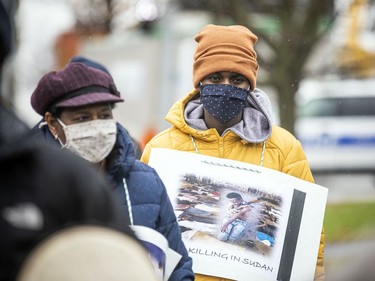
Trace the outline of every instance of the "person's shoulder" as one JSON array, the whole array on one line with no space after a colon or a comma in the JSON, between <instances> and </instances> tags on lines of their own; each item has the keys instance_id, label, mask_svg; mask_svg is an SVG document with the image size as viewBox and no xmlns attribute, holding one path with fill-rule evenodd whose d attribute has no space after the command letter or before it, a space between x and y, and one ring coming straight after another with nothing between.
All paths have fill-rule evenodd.
<instances>
[{"instance_id":1,"label":"person's shoulder","mask_svg":"<svg viewBox=\"0 0 375 281\"><path fill-rule=\"evenodd\" d=\"M143 173L145 177L146 176L148 175L151 176L155 176L157 173L155 169L149 165L138 160L135 160L134 164L132 168L132 172Z\"/></svg>"},{"instance_id":2,"label":"person's shoulder","mask_svg":"<svg viewBox=\"0 0 375 281\"><path fill-rule=\"evenodd\" d=\"M267 141L267 142L269 146L277 148L284 151L289 149L295 145L298 141L294 135L287 130L277 125L273 125L272 129L272 133L270 137Z\"/></svg>"},{"instance_id":3,"label":"person's shoulder","mask_svg":"<svg viewBox=\"0 0 375 281\"><path fill-rule=\"evenodd\" d=\"M162 180L156 170L152 167L138 160L136 160L130 172L130 182L134 184L135 183L139 183L136 185L142 187L142 192L148 191L153 194L159 194L165 190Z\"/></svg>"},{"instance_id":4,"label":"person's shoulder","mask_svg":"<svg viewBox=\"0 0 375 281\"><path fill-rule=\"evenodd\" d=\"M39 148L40 152L39 153L40 157L39 161L44 163L45 166L54 166L47 169L52 173L53 172L59 174L60 176L63 174L67 175L72 178L79 179L84 175L87 182L91 175L94 179L98 178L97 175L96 170L92 167L90 163L83 159L77 156L69 151L63 150L51 144L46 144Z\"/></svg>"},{"instance_id":5,"label":"person's shoulder","mask_svg":"<svg viewBox=\"0 0 375 281\"><path fill-rule=\"evenodd\" d=\"M275 123L272 127L272 132L271 137L275 137L276 138L280 137L290 139L295 139L295 136L290 132L284 128L278 125L275 125Z\"/></svg>"},{"instance_id":6,"label":"person's shoulder","mask_svg":"<svg viewBox=\"0 0 375 281\"><path fill-rule=\"evenodd\" d=\"M191 138L188 134L183 132L179 129L174 126L172 126L162 131L153 137L148 143L151 147L159 147L176 149L180 146L182 146L186 143L190 143L191 142Z\"/></svg>"},{"instance_id":7,"label":"person's shoulder","mask_svg":"<svg viewBox=\"0 0 375 281\"><path fill-rule=\"evenodd\" d=\"M171 133L172 132L176 130L177 129L173 126L170 127L161 131L155 135L152 139L153 141L157 140L161 140L167 138L169 138Z\"/></svg>"},{"instance_id":8,"label":"person's shoulder","mask_svg":"<svg viewBox=\"0 0 375 281\"><path fill-rule=\"evenodd\" d=\"M10 178L22 177L24 181L29 183L30 190L34 189L43 192L49 192L52 190L57 190L62 194L75 193L86 194L92 194L97 190L102 190L106 185L104 179L100 177L90 164L83 159L66 150L63 150L51 144L43 142L32 137L22 138L14 142L13 148L9 148L7 157L1 157L0 162L6 161L7 165L7 173Z\"/></svg>"},{"instance_id":9,"label":"person's shoulder","mask_svg":"<svg viewBox=\"0 0 375 281\"><path fill-rule=\"evenodd\" d=\"M37 152L39 156L39 160L48 162L54 159L54 165L59 166L64 166L68 169L72 169L68 166L66 166L67 162L74 166L81 166L85 167L87 165L83 165L84 160L75 155L69 151L61 149L62 148L57 147L50 143L44 142L38 142L38 138L34 136L31 136L35 138L31 139L32 145L33 150Z\"/></svg>"}]
</instances>

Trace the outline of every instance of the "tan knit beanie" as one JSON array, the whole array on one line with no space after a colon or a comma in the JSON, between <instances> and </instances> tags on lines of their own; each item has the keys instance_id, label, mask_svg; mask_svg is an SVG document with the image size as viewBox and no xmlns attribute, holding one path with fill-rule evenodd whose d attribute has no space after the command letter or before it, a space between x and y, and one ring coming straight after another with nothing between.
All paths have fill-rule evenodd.
<instances>
[{"instance_id":1,"label":"tan knit beanie","mask_svg":"<svg viewBox=\"0 0 375 281\"><path fill-rule=\"evenodd\" d=\"M197 88L200 82L208 75L216 72L225 71L235 72L241 74L249 80L251 90L255 90L258 67L257 55L253 47L258 39L250 30L243 26L238 25L228 26L221 26L208 24L195 36L195 40L198 44L196 48L194 56L193 75L193 79L194 87Z\"/></svg>"}]
</instances>

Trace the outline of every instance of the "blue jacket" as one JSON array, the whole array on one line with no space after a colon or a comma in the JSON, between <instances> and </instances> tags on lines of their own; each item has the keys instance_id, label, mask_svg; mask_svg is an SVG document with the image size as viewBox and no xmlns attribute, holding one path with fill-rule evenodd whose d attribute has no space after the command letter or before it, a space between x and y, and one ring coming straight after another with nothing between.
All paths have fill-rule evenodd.
<instances>
[{"instance_id":1,"label":"blue jacket","mask_svg":"<svg viewBox=\"0 0 375 281\"><path fill-rule=\"evenodd\" d=\"M134 225L140 225L149 227L161 233L168 241L170 248L182 255L180 262L176 267L169 280L174 281L194 280L194 274L192 270L192 260L189 256L181 238L181 232L171 203L164 185L160 178L154 169L136 159L133 145L127 130L117 123L117 140L114 148L111 153L107 158L107 178L112 187L114 192L119 200L124 212L128 213L128 202L129 198L126 198L125 190L123 180L125 179L129 192L131 205L131 210L134 222ZM46 126L38 130L36 125L33 131L38 131L47 141L51 141L60 144L55 140Z\"/></svg>"}]
</instances>

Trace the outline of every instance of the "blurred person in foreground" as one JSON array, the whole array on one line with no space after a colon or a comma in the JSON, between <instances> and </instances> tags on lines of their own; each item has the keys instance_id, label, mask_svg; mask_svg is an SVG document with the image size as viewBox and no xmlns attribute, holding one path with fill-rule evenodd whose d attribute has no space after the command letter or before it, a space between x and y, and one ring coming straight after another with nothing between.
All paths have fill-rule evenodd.
<instances>
[{"instance_id":1,"label":"blurred person in foreground","mask_svg":"<svg viewBox=\"0 0 375 281\"><path fill-rule=\"evenodd\" d=\"M282 128L273 124L271 117L271 107L269 99L265 93L256 87L258 67L257 56L254 47L258 37L244 26L220 26L211 24L204 27L195 37L197 44L194 56L193 75L194 90L175 103L167 114L166 119L172 126L157 135L145 146L141 161L148 163L150 154L152 148L166 148L198 153L210 156L246 162L270 168L310 182L314 181L306 157L299 141L292 135ZM322 229L321 238L315 273L315 280L324 280L324 233ZM216 277L212 277L196 274L196 280L223 280Z\"/></svg>"},{"instance_id":2,"label":"blurred person in foreground","mask_svg":"<svg viewBox=\"0 0 375 281\"><path fill-rule=\"evenodd\" d=\"M105 72L78 62L70 62L61 70L49 72L41 78L31 97L31 104L34 110L44 118L34 127L34 131L39 138L69 151L87 161L100 173L106 177L112 191L119 200L124 213L129 215L130 224L144 226L160 232L168 241L170 247L182 256L179 262L168 280L182 281L194 280L194 275L192 271L192 262L183 243L178 223L164 185L160 178L154 169L136 159L132 141L126 129L113 119L112 109L116 103L123 101L111 76Z\"/></svg>"},{"instance_id":3,"label":"blurred person in foreground","mask_svg":"<svg viewBox=\"0 0 375 281\"><path fill-rule=\"evenodd\" d=\"M0 98L0 234L0 281L14 281L27 260L32 258L32 253L36 248L50 237L64 230L79 226L93 226L103 229L108 229L127 239L127 245L132 245L139 251L146 268L149 264L149 260L145 258L145 251L128 225L128 216L121 211L116 201L105 182L86 162L59 149L34 139L30 129L16 115L11 109L4 105ZM14 0L0 0L0 63L1 71L5 70L4 62L12 51L13 25L13 18L16 8ZM61 265L61 273L66 268ZM75 272L79 273L81 269L77 268ZM133 252L137 257L139 252Z\"/></svg>"},{"instance_id":4,"label":"blurred person in foreground","mask_svg":"<svg viewBox=\"0 0 375 281\"><path fill-rule=\"evenodd\" d=\"M148 252L137 242L129 236L108 227L89 225L76 225L76 226L65 228L49 236L36 246L24 263L19 273L16 281L80 281L84 280L95 281L121 281L126 280L149 281L161 281L157 276L148 256Z\"/></svg>"}]
</instances>

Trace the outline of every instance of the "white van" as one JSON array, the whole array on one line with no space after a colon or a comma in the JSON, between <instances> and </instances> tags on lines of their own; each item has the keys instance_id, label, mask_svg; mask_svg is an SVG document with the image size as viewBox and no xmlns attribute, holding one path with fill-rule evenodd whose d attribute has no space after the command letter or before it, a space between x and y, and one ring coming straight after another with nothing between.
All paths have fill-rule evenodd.
<instances>
[{"instance_id":1,"label":"white van","mask_svg":"<svg viewBox=\"0 0 375 281\"><path fill-rule=\"evenodd\" d=\"M297 137L301 142L313 171L358 171L362 172L375 171L375 80L342 80L328 81L306 80L302 82L296 96L297 110L297 117L295 125L295 132Z\"/></svg>"}]
</instances>

